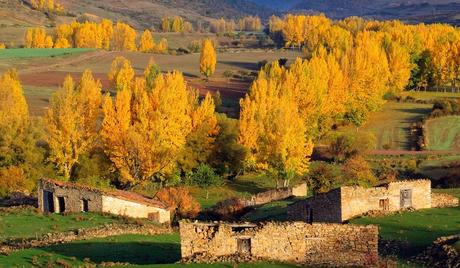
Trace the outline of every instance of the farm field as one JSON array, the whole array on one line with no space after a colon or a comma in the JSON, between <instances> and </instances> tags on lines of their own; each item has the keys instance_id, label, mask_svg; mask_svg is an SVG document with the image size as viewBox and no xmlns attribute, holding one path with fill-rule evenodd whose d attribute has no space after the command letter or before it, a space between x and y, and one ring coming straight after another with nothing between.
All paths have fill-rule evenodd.
<instances>
[{"instance_id":1,"label":"farm field","mask_svg":"<svg viewBox=\"0 0 460 268\"><path fill-rule=\"evenodd\" d=\"M16 49L8 49L0 50L0 59L7 59L30 58L41 58L52 57L72 55L78 55L78 54L94 50L95 49L78 48L50 49L45 48L41 49L31 48L30 49L24 48L20 48Z\"/></svg>"},{"instance_id":2,"label":"farm field","mask_svg":"<svg viewBox=\"0 0 460 268\"><path fill-rule=\"evenodd\" d=\"M439 91L440 92L432 91L408 91L401 93L401 97L405 97L409 96L417 100L422 100L429 101L439 99L443 99L460 98L460 92L453 92L449 91L445 92Z\"/></svg>"},{"instance_id":3,"label":"farm field","mask_svg":"<svg viewBox=\"0 0 460 268\"><path fill-rule=\"evenodd\" d=\"M375 148L379 150L386 148L387 147L393 150L412 150L409 138L409 129L412 123L416 122L431 111L432 105L430 104L406 103L402 103L390 101L386 103L381 111L371 114L368 123L361 128L364 131L368 131L375 135L377 143Z\"/></svg>"},{"instance_id":4,"label":"farm field","mask_svg":"<svg viewBox=\"0 0 460 268\"><path fill-rule=\"evenodd\" d=\"M17 68L29 106L30 114L41 116L48 105L48 100L52 93L59 88L67 75L71 75L78 80L84 70L91 69L95 78L100 79L104 90L107 90L110 86L107 76L113 60L120 55L130 60L134 69L139 76L152 58L163 72L178 70L182 72L191 86L197 88L203 93L209 91L213 93L219 91L223 98L224 104L232 106L234 114L238 111L238 100L244 96L250 85L250 81L224 78L224 72L247 75L258 71L260 67L259 61L273 61L283 58L288 59L288 64L301 55L299 51L269 50L241 50L219 53L216 74L208 81L203 80L200 76L198 68L200 54L170 55L129 52L111 52L96 50L66 49L52 57L47 57L45 62L39 56L49 52L45 49L41 52L32 53L26 49L22 54L26 55L38 55L34 57L8 57L0 62L0 73L12 68ZM21 54L20 49L15 54Z\"/></svg>"},{"instance_id":5,"label":"farm field","mask_svg":"<svg viewBox=\"0 0 460 268\"><path fill-rule=\"evenodd\" d=\"M460 116L447 116L445 117L435 118L426 121L425 126L426 135L427 139L427 150L460 150Z\"/></svg>"}]
</instances>

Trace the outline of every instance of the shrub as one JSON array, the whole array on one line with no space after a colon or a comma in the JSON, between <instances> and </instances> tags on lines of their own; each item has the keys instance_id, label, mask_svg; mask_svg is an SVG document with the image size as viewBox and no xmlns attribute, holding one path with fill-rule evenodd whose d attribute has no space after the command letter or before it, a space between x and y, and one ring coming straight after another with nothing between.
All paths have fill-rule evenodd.
<instances>
[{"instance_id":1,"label":"shrub","mask_svg":"<svg viewBox=\"0 0 460 268\"><path fill-rule=\"evenodd\" d=\"M339 166L331 164L324 162L317 162L312 164L311 170L308 176L309 185L315 193L320 193L327 192L341 185L343 182L341 175L341 171Z\"/></svg>"},{"instance_id":2,"label":"shrub","mask_svg":"<svg viewBox=\"0 0 460 268\"><path fill-rule=\"evenodd\" d=\"M197 169L190 177L192 184L197 185L205 189L206 191L206 199L210 198L209 197L209 188L213 186L217 186L222 185L223 181L221 177L215 173L214 169L206 164L200 164Z\"/></svg>"},{"instance_id":3,"label":"shrub","mask_svg":"<svg viewBox=\"0 0 460 268\"><path fill-rule=\"evenodd\" d=\"M334 137L328 148L329 153L331 154L335 161L344 161L349 158L358 155L363 154L372 149L375 148L376 141L374 136L370 133L366 132L349 132L347 133L341 133Z\"/></svg>"},{"instance_id":4,"label":"shrub","mask_svg":"<svg viewBox=\"0 0 460 268\"><path fill-rule=\"evenodd\" d=\"M23 170L21 168L14 166L6 168L0 168L0 197L6 197L10 194L17 191L25 191L31 188L27 183Z\"/></svg>"},{"instance_id":5,"label":"shrub","mask_svg":"<svg viewBox=\"0 0 460 268\"><path fill-rule=\"evenodd\" d=\"M347 180L346 185L353 185L369 187L374 185L378 181L374 174L368 162L361 156L357 155L349 159L344 163L343 167L343 171L344 177Z\"/></svg>"},{"instance_id":6,"label":"shrub","mask_svg":"<svg viewBox=\"0 0 460 268\"><path fill-rule=\"evenodd\" d=\"M186 188L182 187L166 187L157 192L155 197L159 200L166 204L174 211L174 215L177 220L183 218L192 218L196 217L199 213L201 209L200 204L192 197L190 193Z\"/></svg>"},{"instance_id":7,"label":"shrub","mask_svg":"<svg viewBox=\"0 0 460 268\"><path fill-rule=\"evenodd\" d=\"M194 40L190 42L188 46L188 51L189 49L190 53L196 53L200 52L201 48L201 44L200 40Z\"/></svg>"}]
</instances>

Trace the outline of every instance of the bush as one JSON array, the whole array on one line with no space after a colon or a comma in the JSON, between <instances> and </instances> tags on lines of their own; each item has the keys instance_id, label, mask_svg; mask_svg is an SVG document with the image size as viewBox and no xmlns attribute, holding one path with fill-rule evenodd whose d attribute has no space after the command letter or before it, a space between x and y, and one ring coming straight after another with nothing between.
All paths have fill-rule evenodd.
<instances>
[{"instance_id":1,"label":"bush","mask_svg":"<svg viewBox=\"0 0 460 268\"><path fill-rule=\"evenodd\" d=\"M372 149L375 148L376 140L374 136L370 133L366 132L349 132L345 133L341 133L334 137L328 148L329 153L331 154L335 161L340 162L344 161L349 158L358 155L363 154Z\"/></svg>"},{"instance_id":2,"label":"bush","mask_svg":"<svg viewBox=\"0 0 460 268\"><path fill-rule=\"evenodd\" d=\"M198 40L194 40L190 42L188 46L188 51L189 49L190 53L196 53L200 52L201 48L201 42Z\"/></svg>"},{"instance_id":3,"label":"bush","mask_svg":"<svg viewBox=\"0 0 460 268\"><path fill-rule=\"evenodd\" d=\"M377 180L368 162L361 156L357 155L349 159L344 163L343 168L343 174L347 181L345 184L355 186L363 186L368 187L372 186L376 184Z\"/></svg>"},{"instance_id":4,"label":"bush","mask_svg":"<svg viewBox=\"0 0 460 268\"><path fill-rule=\"evenodd\" d=\"M309 185L312 190L316 193L322 193L327 192L342 185L343 181L341 174L341 171L339 166L333 164L329 164L325 162L317 162L312 164L311 170L308 176Z\"/></svg>"},{"instance_id":5,"label":"bush","mask_svg":"<svg viewBox=\"0 0 460 268\"><path fill-rule=\"evenodd\" d=\"M182 218L195 218L199 213L201 209L200 204L194 199L186 188L182 187L166 187L157 192L155 197L159 200L168 205L174 212L174 217L178 220Z\"/></svg>"},{"instance_id":6,"label":"bush","mask_svg":"<svg viewBox=\"0 0 460 268\"><path fill-rule=\"evenodd\" d=\"M32 187L28 184L23 171L21 168L13 166L6 168L0 168L0 197L8 197L11 193L16 192L22 192L30 190Z\"/></svg>"}]
</instances>

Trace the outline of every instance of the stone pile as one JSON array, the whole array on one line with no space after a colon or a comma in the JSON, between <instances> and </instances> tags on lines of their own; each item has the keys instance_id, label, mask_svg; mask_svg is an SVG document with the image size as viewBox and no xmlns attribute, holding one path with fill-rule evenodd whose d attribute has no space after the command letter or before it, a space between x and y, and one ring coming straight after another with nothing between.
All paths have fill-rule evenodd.
<instances>
[{"instance_id":1,"label":"stone pile","mask_svg":"<svg viewBox=\"0 0 460 268\"><path fill-rule=\"evenodd\" d=\"M432 198L432 207L435 208L454 207L458 207L459 205L459 199L454 196L444 193L432 193L431 200Z\"/></svg>"},{"instance_id":2,"label":"stone pile","mask_svg":"<svg viewBox=\"0 0 460 268\"><path fill-rule=\"evenodd\" d=\"M460 235L452 235L454 236L441 237L434 241L433 244L418 256L417 256L415 261L422 263L428 267L437 267L456 268L460 268L460 248L455 244L460 245Z\"/></svg>"},{"instance_id":3,"label":"stone pile","mask_svg":"<svg viewBox=\"0 0 460 268\"><path fill-rule=\"evenodd\" d=\"M184 258L180 262L189 264L202 263L208 264L219 263L255 263L257 262L268 261L261 258L249 255L250 254L236 254L221 256L213 256L209 254L203 253L197 253L192 256Z\"/></svg>"}]
</instances>

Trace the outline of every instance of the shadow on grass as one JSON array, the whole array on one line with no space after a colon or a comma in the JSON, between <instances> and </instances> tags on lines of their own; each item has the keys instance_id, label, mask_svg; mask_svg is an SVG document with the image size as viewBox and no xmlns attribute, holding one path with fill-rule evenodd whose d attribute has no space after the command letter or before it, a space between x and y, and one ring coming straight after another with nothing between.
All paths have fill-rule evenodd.
<instances>
[{"instance_id":1,"label":"shadow on grass","mask_svg":"<svg viewBox=\"0 0 460 268\"><path fill-rule=\"evenodd\" d=\"M231 61L221 61L218 63L223 64L233 66L238 68L245 69L253 71L256 71L260 69L260 67L258 63L247 62Z\"/></svg>"},{"instance_id":2,"label":"shadow on grass","mask_svg":"<svg viewBox=\"0 0 460 268\"><path fill-rule=\"evenodd\" d=\"M237 180L239 179L232 181L232 183L227 183L227 187L237 192L243 193L256 194L265 191L273 189L274 188L270 188L264 187L252 181L246 180Z\"/></svg>"},{"instance_id":3,"label":"shadow on grass","mask_svg":"<svg viewBox=\"0 0 460 268\"><path fill-rule=\"evenodd\" d=\"M69 257L74 257L81 261L88 259L95 263L110 262L122 262L139 265L152 264L165 264L174 263L180 260L180 245L177 243L163 243L141 242L125 242L121 243L111 242L78 242L76 243L64 244L47 247L42 249L50 253L63 255Z\"/></svg>"}]
</instances>

